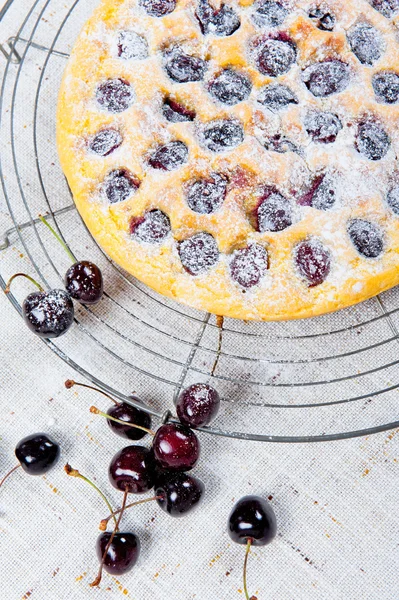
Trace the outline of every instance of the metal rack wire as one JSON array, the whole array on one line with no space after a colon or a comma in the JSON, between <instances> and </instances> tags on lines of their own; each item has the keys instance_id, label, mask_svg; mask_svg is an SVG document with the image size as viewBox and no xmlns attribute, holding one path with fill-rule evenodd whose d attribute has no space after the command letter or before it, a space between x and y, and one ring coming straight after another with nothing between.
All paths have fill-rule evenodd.
<instances>
[{"instance_id":1,"label":"metal rack wire","mask_svg":"<svg viewBox=\"0 0 399 600\"><path fill-rule=\"evenodd\" d=\"M79 307L76 313L76 324L67 337L44 342L69 365L103 389L123 400L128 400L127 391L134 387L143 397L151 413L165 419L170 417L168 409L181 388L193 381L209 381L218 341L218 330L214 316L197 312L161 297L125 273L106 256L90 236L75 209L67 186L58 165L54 133L57 90L72 43L97 0L32 0L28 12L24 0L8 0L0 11L0 23L12 13L20 20L19 28L0 48L6 62L0 97L2 153L0 165L0 179L11 225L0 239L0 285L27 260L45 286L59 286L67 266L66 258L37 218L37 214L46 212L74 255L95 260L104 272L107 283L105 299L97 308ZM223 397L224 409L218 421L219 429L207 429L214 434L273 442L306 442L344 439L399 427L397 400L399 385L398 355L399 291L395 289L356 307L312 320L270 324L226 320L221 357L213 381ZM8 296L19 313L23 291L22 286Z\"/></svg>"}]
</instances>

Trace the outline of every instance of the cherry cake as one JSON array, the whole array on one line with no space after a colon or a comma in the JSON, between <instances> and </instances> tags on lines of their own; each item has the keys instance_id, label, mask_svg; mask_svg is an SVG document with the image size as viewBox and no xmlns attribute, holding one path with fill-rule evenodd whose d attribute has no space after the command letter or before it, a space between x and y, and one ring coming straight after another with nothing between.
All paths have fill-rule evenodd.
<instances>
[{"instance_id":1,"label":"cherry cake","mask_svg":"<svg viewBox=\"0 0 399 600\"><path fill-rule=\"evenodd\" d=\"M63 77L58 108L58 145L61 162L79 211L97 242L116 263L161 294L211 313L243 319L266 320L292 319L322 314L359 302L399 283L399 171L396 160L399 149L399 0L332 0L323 2L280 0L103 0L80 33Z\"/></svg>"}]
</instances>

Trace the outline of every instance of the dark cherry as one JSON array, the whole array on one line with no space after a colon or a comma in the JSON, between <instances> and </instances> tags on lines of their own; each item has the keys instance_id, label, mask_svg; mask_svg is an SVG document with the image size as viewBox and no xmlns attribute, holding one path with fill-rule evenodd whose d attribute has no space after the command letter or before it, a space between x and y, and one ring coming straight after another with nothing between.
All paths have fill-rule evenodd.
<instances>
[{"instance_id":1,"label":"dark cherry","mask_svg":"<svg viewBox=\"0 0 399 600\"><path fill-rule=\"evenodd\" d=\"M164 67L169 77L174 81L180 83L193 82L202 80L205 74L207 67L207 62L199 57L184 53L182 49L178 47L174 47L164 53Z\"/></svg>"},{"instance_id":2,"label":"dark cherry","mask_svg":"<svg viewBox=\"0 0 399 600\"><path fill-rule=\"evenodd\" d=\"M268 254L266 249L258 244L252 244L244 248L240 249L234 252L232 260L230 264L230 274L233 280L237 282L243 288L248 289L258 284L261 279L265 274L269 266Z\"/></svg>"},{"instance_id":3,"label":"dark cherry","mask_svg":"<svg viewBox=\"0 0 399 600\"><path fill-rule=\"evenodd\" d=\"M294 252L296 265L300 274L307 282L310 288L319 285L324 282L330 272L331 262L331 258L329 250L317 239L310 239L302 242L297 245Z\"/></svg>"},{"instance_id":4,"label":"dark cherry","mask_svg":"<svg viewBox=\"0 0 399 600\"><path fill-rule=\"evenodd\" d=\"M148 161L152 168L161 170L170 171L181 167L188 159L188 149L185 143L178 141L173 141L158 147L149 158Z\"/></svg>"},{"instance_id":5,"label":"dark cherry","mask_svg":"<svg viewBox=\"0 0 399 600\"><path fill-rule=\"evenodd\" d=\"M359 124L356 135L355 146L358 152L373 161L380 160L385 156L389 149L391 142L390 137L380 123L370 120Z\"/></svg>"},{"instance_id":6,"label":"dark cherry","mask_svg":"<svg viewBox=\"0 0 399 600\"><path fill-rule=\"evenodd\" d=\"M189 122L194 120L196 115L195 111L189 109L183 105L170 98L165 98L163 103L162 110L164 116L168 121L173 123L182 122Z\"/></svg>"},{"instance_id":7,"label":"dark cherry","mask_svg":"<svg viewBox=\"0 0 399 600\"><path fill-rule=\"evenodd\" d=\"M15 454L24 471L31 475L41 475L49 471L55 464L58 460L60 453L60 449L58 444L52 440L44 433L37 433L28 436L19 441L15 449Z\"/></svg>"},{"instance_id":8,"label":"dark cherry","mask_svg":"<svg viewBox=\"0 0 399 600\"><path fill-rule=\"evenodd\" d=\"M183 390L180 394L177 401L176 406L177 415L181 423L193 428L209 425L216 416L219 410L220 402L220 398L218 393L210 384L200 383L191 385Z\"/></svg>"},{"instance_id":9,"label":"dark cherry","mask_svg":"<svg viewBox=\"0 0 399 600\"><path fill-rule=\"evenodd\" d=\"M176 0L140 0L140 4L146 12L149 15L153 17L162 17L173 12L176 6Z\"/></svg>"},{"instance_id":10,"label":"dark cherry","mask_svg":"<svg viewBox=\"0 0 399 600\"><path fill-rule=\"evenodd\" d=\"M74 308L72 300L70 296L66 291L59 289L46 291L40 291L29 294L25 299L22 306L22 311L23 317L29 329L41 338L56 338L66 333L72 324L74 317Z\"/></svg>"},{"instance_id":11,"label":"dark cherry","mask_svg":"<svg viewBox=\"0 0 399 600\"><path fill-rule=\"evenodd\" d=\"M283 38L269 38L260 43L257 48L255 61L257 69L264 75L272 77L276 77L288 72L296 60L296 48L292 40Z\"/></svg>"},{"instance_id":12,"label":"dark cherry","mask_svg":"<svg viewBox=\"0 0 399 600\"><path fill-rule=\"evenodd\" d=\"M357 23L348 31L347 36L351 50L362 64L371 66L375 62L381 57L383 48L383 41L381 35L377 29L369 23L364 22Z\"/></svg>"},{"instance_id":13,"label":"dark cherry","mask_svg":"<svg viewBox=\"0 0 399 600\"><path fill-rule=\"evenodd\" d=\"M201 500L205 491L205 487L201 480L189 474L178 472L169 475L160 480L155 488L155 494L158 498L157 503L165 512L174 517L181 517L195 508Z\"/></svg>"},{"instance_id":14,"label":"dark cherry","mask_svg":"<svg viewBox=\"0 0 399 600\"><path fill-rule=\"evenodd\" d=\"M128 424L133 424L138 425L147 429L151 429L151 417L147 412L124 402L122 402L112 406L108 409L107 414ZM122 437L135 441L140 440L148 434L144 431L107 419L108 424L113 432ZM141 401L136 397L132 395L132 401L139 402Z\"/></svg>"},{"instance_id":15,"label":"dark cherry","mask_svg":"<svg viewBox=\"0 0 399 600\"><path fill-rule=\"evenodd\" d=\"M306 131L312 138L314 142L323 143L331 143L335 142L337 136L342 127L342 123L338 116L329 112L311 112L306 115L304 123Z\"/></svg>"},{"instance_id":16,"label":"dark cherry","mask_svg":"<svg viewBox=\"0 0 399 600\"><path fill-rule=\"evenodd\" d=\"M228 532L231 539L238 544L246 545L250 540L252 545L261 546L268 544L273 540L277 532L277 526L275 514L271 506L265 499L254 495L250 495L242 498L235 504L229 517L228 526Z\"/></svg>"},{"instance_id":17,"label":"dark cherry","mask_svg":"<svg viewBox=\"0 0 399 600\"><path fill-rule=\"evenodd\" d=\"M109 79L99 84L96 90L96 101L100 107L112 113L119 113L128 109L135 100L135 94L133 88L127 80L120 78L113 79Z\"/></svg>"},{"instance_id":18,"label":"dark cherry","mask_svg":"<svg viewBox=\"0 0 399 600\"><path fill-rule=\"evenodd\" d=\"M331 59L312 64L304 69L302 73L302 79L309 90L315 97L325 97L342 91L348 86L350 79L350 70L348 64L336 59Z\"/></svg>"},{"instance_id":19,"label":"dark cherry","mask_svg":"<svg viewBox=\"0 0 399 600\"><path fill-rule=\"evenodd\" d=\"M134 237L139 239L140 241L153 244L162 242L167 237L171 230L171 227L169 217L164 213L157 209L155 209L145 213L142 217L133 217L130 222L130 232Z\"/></svg>"},{"instance_id":20,"label":"dark cherry","mask_svg":"<svg viewBox=\"0 0 399 600\"><path fill-rule=\"evenodd\" d=\"M252 16L253 20L258 27L272 28L279 27L284 21L289 11L279 2L275 0L257 0L254 4L254 12Z\"/></svg>"},{"instance_id":21,"label":"dark cherry","mask_svg":"<svg viewBox=\"0 0 399 600\"><path fill-rule=\"evenodd\" d=\"M259 200L259 203L255 211L256 223L256 229L261 232L270 231L274 232L281 231L292 225L293 220L292 207L290 202L278 192L274 190L266 190Z\"/></svg>"},{"instance_id":22,"label":"dark cherry","mask_svg":"<svg viewBox=\"0 0 399 600\"><path fill-rule=\"evenodd\" d=\"M198 0L195 15L199 23L200 28L203 34L212 34L220 37L231 36L240 26L240 18L234 9L222 3L219 9L215 9L207 0Z\"/></svg>"},{"instance_id":23,"label":"dark cherry","mask_svg":"<svg viewBox=\"0 0 399 600\"><path fill-rule=\"evenodd\" d=\"M242 143L244 136L244 132L242 124L238 121L234 119L226 119L224 120L217 120L208 122L203 128L201 137L205 147L214 152L220 152L228 150Z\"/></svg>"},{"instance_id":24,"label":"dark cherry","mask_svg":"<svg viewBox=\"0 0 399 600\"><path fill-rule=\"evenodd\" d=\"M266 150L275 152L280 153L293 152L300 153L300 149L290 140L286 137L280 134L275 134L275 135L265 140L263 144Z\"/></svg>"},{"instance_id":25,"label":"dark cherry","mask_svg":"<svg viewBox=\"0 0 399 600\"><path fill-rule=\"evenodd\" d=\"M394 185L389 189L387 194L386 201L389 207L395 215L399 215L399 185Z\"/></svg>"},{"instance_id":26,"label":"dark cherry","mask_svg":"<svg viewBox=\"0 0 399 600\"><path fill-rule=\"evenodd\" d=\"M396 104L399 100L399 74L392 71L383 71L385 72L380 72L373 75L372 83L375 94L378 101L389 104Z\"/></svg>"},{"instance_id":27,"label":"dark cherry","mask_svg":"<svg viewBox=\"0 0 399 600\"><path fill-rule=\"evenodd\" d=\"M231 106L247 99L251 92L252 87L252 83L249 77L232 69L229 68L222 71L209 83L208 88L210 94L222 103Z\"/></svg>"},{"instance_id":28,"label":"dark cherry","mask_svg":"<svg viewBox=\"0 0 399 600\"><path fill-rule=\"evenodd\" d=\"M212 173L208 179L202 178L190 184L187 190L187 203L190 209L201 214L211 214L220 208L226 196L228 182L226 177L217 173Z\"/></svg>"},{"instance_id":29,"label":"dark cherry","mask_svg":"<svg viewBox=\"0 0 399 600\"><path fill-rule=\"evenodd\" d=\"M325 173L316 176L308 190L298 200L298 204L302 206L311 206L319 210L329 210L336 203L336 188L334 180L330 175Z\"/></svg>"},{"instance_id":30,"label":"dark cherry","mask_svg":"<svg viewBox=\"0 0 399 600\"><path fill-rule=\"evenodd\" d=\"M71 297L83 304L95 304L101 300L103 293L103 279L101 271L95 264L89 261L79 261L70 266L65 275L64 281L65 287Z\"/></svg>"},{"instance_id":31,"label":"dark cherry","mask_svg":"<svg viewBox=\"0 0 399 600\"><path fill-rule=\"evenodd\" d=\"M118 55L121 59L128 60L142 60L148 57L148 43L144 37L133 31L121 31L118 35L118 41L117 45L118 51Z\"/></svg>"},{"instance_id":32,"label":"dark cherry","mask_svg":"<svg viewBox=\"0 0 399 600\"><path fill-rule=\"evenodd\" d=\"M258 102L272 111L279 111L291 104L298 104L298 99L289 87L282 84L275 84L271 83L261 88L257 100Z\"/></svg>"},{"instance_id":33,"label":"dark cherry","mask_svg":"<svg viewBox=\"0 0 399 600\"><path fill-rule=\"evenodd\" d=\"M200 453L200 444L198 439L194 432L189 428L185 426L173 423L167 423L158 429L154 438L152 446L155 458L161 468L172 471L188 471L192 469L198 461Z\"/></svg>"},{"instance_id":34,"label":"dark cherry","mask_svg":"<svg viewBox=\"0 0 399 600\"><path fill-rule=\"evenodd\" d=\"M372 7L383 15L387 18L391 18L393 16L398 12L399 8L399 0L369 0Z\"/></svg>"},{"instance_id":35,"label":"dark cherry","mask_svg":"<svg viewBox=\"0 0 399 600\"><path fill-rule=\"evenodd\" d=\"M126 168L121 168L110 171L104 180L103 187L104 193L109 203L113 204L124 201L136 192L140 185L140 180L136 177Z\"/></svg>"},{"instance_id":36,"label":"dark cherry","mask_svg":"<svg viewBox=\"0 0 399 600\"><path fill-rule=\"evenodd\" d=\"M119 148L122 143L123 139L121 134L118 130L114 129L103 129L93 136L89 144L89 149L96 154L100 156L107 156Z\"/></svg>"},{"instance_id":37,"label":"dark cherry","mask_svg":"<svg viewBox=\"0 0 399 600\"><path fill-rule=\"evenodd\" d=\"M131 570L136 563L138 559L140 551L140 542L138 537L134 534L130 532L116 532L108 549L104 562L104 569L109 573L113 575L120 575ZM109 532L104 532L97 537L96 550L99 561L101 561L112 534Z\"/></svg>"},{"instance_id":38,"label":"dark cherry","mask_svg":"<svg viewBox=\"0 0 399 600\"><path fill-rule=\"evenodd\" d=\"M309 12L309 18L315 21L316 26L321 30L328 31L333 31L336 21L335 15L330 12L326 11L320 7L313 7Z\"/></svg>"},{"instance_id":39,"label":"dark cherry","mask_svg":"<svg viewBox=\"0 0 399 600\"><path fill-rule=\"evenodd\" d=\"M347 230L350 238L353 244L359 253L367 258L377 258L382 253L384 246L383 234L379 226L367 220L357 218L350 221L347 226Z\"/></svg>"},{"instance_id":40,"label":"dark cherry","mask_svg":"<svg viewBox=\"0 0 399 600\"><path fill-rule=\"evenodd\" d=\"M134 445L123 448L113 458L109 467L109 479L112 485L117 489L124 491L127 489L129 493L145 493L153 487L154 483L154 457L152 451L143 446Z\"/></svg>"},{"instance_id":41,"label":"dark cherry","mask_svg":"<svg viewBox=\"0 0 399 600\"><path fill-rule=\"evenodd\" d=\"M192 275L198 275L204 273L217 263L219 259L219 250L216 242L214 238L211 234L205 232L201 232L178 243L178 251L181 262L185 270Z\"/></svg>"}]
</instances>

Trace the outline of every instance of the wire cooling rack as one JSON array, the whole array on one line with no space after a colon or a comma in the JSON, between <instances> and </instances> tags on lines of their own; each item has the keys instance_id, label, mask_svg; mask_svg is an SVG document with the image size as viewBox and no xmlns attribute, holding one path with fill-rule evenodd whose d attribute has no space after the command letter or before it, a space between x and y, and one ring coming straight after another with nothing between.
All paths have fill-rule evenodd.
<instances>
[{"instance_id":1,"label":"wire cooling rack","mask_svg":"<svg viewBox=\"0 0 399 600\"><path fill-rule=\"evenodd\" d=\"M220 428L207 431L220 435L275 442L300 442L327 441L365 435L398 427L399 359L399 290L395 289L353 308L315 319L280 323L247 323L225 319L222 352L214 377L210 376L218 345L218 330L214 316L195 311L161 297L124 272L105 255L90 236L74 207L69 190L58 165L55 138L55 112L59 83L73 42L98 0L8 0L0 11L0 24L16 32L0 46L5 66L0 98L1 146L0 179L11 226L0 240L0 284L4 289L6 279L13 273L24 269L35 274L44 286L61 286L62 277L68 265L67 257L36 216L46 212L75 256L95 261L104 272L106 284L105 299L95 308L77 306L75 325L65 337L44 342L65 362L101 388L125 401L134 389L141 395L151 413L165 419L174 399L182 387L194 382L211 380L223 398L223 407L217 423ZM14 286L9 298L18 312L27 290L22 282Z\"/></svg>"}]
</instances>

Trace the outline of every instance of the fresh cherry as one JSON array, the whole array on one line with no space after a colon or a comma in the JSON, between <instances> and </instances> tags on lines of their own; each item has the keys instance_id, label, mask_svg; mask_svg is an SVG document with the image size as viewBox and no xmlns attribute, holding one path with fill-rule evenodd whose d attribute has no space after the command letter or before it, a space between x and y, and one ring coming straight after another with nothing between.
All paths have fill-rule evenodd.
<instances>
[{"instance_id":1,"label":"fresh cherry","mask_svg":"<svg viewBox=\"0 0 399 600\"><path fill-rule=\"evenodd\" d=\"M266 249L262 245L252 243L246 247L236 250L230 263L230 274L233 280L239 284L242 288L247 289L257 285L265 274L269 266L269 257Z\"/></svg>"},{"instance_id":2,"label":"fresh cherry","mask_svg":"<svg viewBox=\"0 0 399 600\"><path fill-rule=\"evenodd\" d=\"M108 129L103 129L96 133L90 141L89 146L90 151L102 157L107 156L116 150L122 143L123 139L121 133L115 129L110 128Z\"/></svg>"},{"instance_id":3,"label":"fresh cherry","mask_svg":"<svg viewBox=\"0 0 399 600\"><path fill-rule=\"evenodd\" d=\"M312 64L304 69L302 73L302 79L309 90L315 97L324 97L341 92L348 86L350 79L350 73L349 66L345 63L336 59L328 59L323 61Z\"/></svg>"},{"instance_id":4,"label":"fresh cherry","mask_svg":"<svg viewBox=\"0 0 399 600\"><path fill-rule=\"evenodd\" d=\"M383 234L379 226L371 222L364 219L357 218L350 221L347 226L347 230L352 243L360 254L367 258L377 258L382 253L384 246Z\"/></svg>"},{"instance_id":5,"label":"fresh cherry","mask_svg":"<svg viewBox=\"0 0 399 600\"><path fill-rule=\"evenodd\" d=\"M288 86L281 84L276 84L270 83L261 88L257 100L262 105L274 112L276 112L285 108L290 104L298 104L298 99Z\"/></svg>"},{"instance_id":6,"label":"fresh cherry","mask_svg":"<svg viewBox=\"0 0 399 600\"><path fill-rule=\"evenodd\" d=\"M66 291L59 289L35 292L28 295L25 299L22 306L22 312L25 322L31 331L40 337L45 338L56 338L66 333L72 325L74 317L74 307L70 296Z\"/></svg>"},{"instance_id":7,"label":"fresh cherry","mask_svg":"<svg viewBox=\"0 0 399 600\"><path fill-rule=\"evenodd\" d=\"M199 458L200 450L200 444L198 439L194 432L188 427L174 423L167 423L159 428L156 433L154 438L152 447L156 461L164 469L172 471L189 471L195 466Z\"/></svg>"},{"instance_id":8,"label":"fresh cherry","mask_svg":"<svg viewBox=\"0 0 399 600\"><path fill-rule=\"evenodd\" d=\"M129 404L122 402L110 407L107 412L108 415L126 423L137 425L147 429L151 429L151 416L144 411ZM108 424L112 431L118 435L127 439L137 441L145 437L146 432L143 430L119 423L109 419ZM139 402L141 401L136 397L132 396L132 400Z\"/></svg>"},{"instance_id":9,"label":"fresh cherry","mask_svg":"<svg viewBox=\"0 0 399 600\"><path fill-rule=\"evenodd\" d=\"M201 500L205 490L204 484L197 478L186 473L174 473L166 476L162 479L158 480L155 490L158 505L166 512L173 517L178 517L182 516L196 507Z\"/></svg>"},{"instance_id":10,"label":"fresh cherry","mask_svg":"<svg viewBox=\"0 0 399 600\"><path fill-rule=\"evenodd\" d=\"M43 433L38 433L27 436L19 441L15 449L15 454L19 464L9 471L0 482L0 488L5 481L17 468L22 467L24 471L30 475L42 475L50 470L57 463L60 453L60 449L58 444L48 437L48 435Z\"/></svg>"},{"instance_id":11,"label":"fresh cherry","mask_svg":"<svg viewBox=\"0 0 399 600\"><path fill-rule=\"evenodd\" d=\"M216 242L211 234L205 232L201 232L191 237L179 242L177 247L179 256L182 264L185 270L192 275L198 275L204 273L217 263L219 256L219 250Z\"/></svg>"},{"instance_id":12,"label":"fresh cherry","mask_svg":"<svg viewBox=\"0 0 399 600\"><path fill-rule=\"evenodd\" d=\"M162 17L173 12L176 6L176 0L140 0L140 7L141 5L149 16L156 17Z\"/></svg>"},{"instance_id":13,"label":"fresh cherry","mask_svg":"<svg viewBox=\"0 0 399 600\"><path fill-rule=\"evenodd\" d=\"M256 47L256 57L255 61L257 69L264 75L272 77L276 77L288 72L296 60L296 48L294 44L291 40L284 37L279 37L275 38L267 38Z\"/></svg>"},{"instance_id":14,"label":"fresh cherry","mask_svg":"<svg viewBox=\"0 0 399 600\"><path fill-rule=\"evenodd\" d=\"M306 281L309 287L314 287L324 282L330 272L331 264L331 256L329 251L318 239L310 239L299 243L296 247L294 252L296 265L300 274Z\"/></svg>"},{"instance_id":15,"label":"fresh cherry","mask_svg":"<svg viewBox=\"0 0 399 600\"><path fill-rule=\"evenodd\" d=\"M373 75L372 84L377 100L387 104L396 104L399 100L399 74L392 71L382 71Z\"/></svg>"},{"instance_id":16,"label":"fresh cherry","mask_svg":"<svg viewBox=\"0 0 399 600\"><path fill-rule=\"evenodd\" d=\"M173 123L182 122L189 122L194 120L196 115L195 111L189 109L183 105L172 99L168 97L164 101L162 108L163 115L168 121Z\"/></svg>"},{"instance_id":17,"label":"fresh cherry","mask_svg":"<svg viewBox=\"0 0 399 600\"><path fill-rule=\"evenodd\" d=\"M220 208L225 198L227 190L227 179L225 176L218 173L211 173L209 178L202 178L195 181L188 186L187 191L187 203L190 209L197 213L204 214L211 214Z\"/></svg>"},{"instance_id":18,"label":"fresh cherry","mask_svg":"<svg viewBox=\"0 0 399 600\"><path fill-rule=\"evenodd\" d=\"M381 57L383 48L383 41L381 35L378 30L369 23L365 22L358 22L347 32L347 37L352 51L360 62L365 65L371 66Z\"/></svg>"},{"instance_id":19,"label":"fresh cherry","mask_svg":"<svg viewBox=\"0 0 399 600\"><path fill-rule=\"evenodd\" d=\"M211 34L222 37L232 35L240 26L240 18L233 8L222 3L218 9L216 9L206 0L198 0L195 15L199 23L201 31L204 35Z\"/></svg>"},{"instance_id":20,"label":"fresh cherry","mask_svg":"<svg viewBox=\"0 0 399 600\"><path fill-rule=\"evenodd\" d=\"M359 124L356 133L355 146L358 152L363 155L368 159L373 161L380 160L385 156L388 151L391 144L390 138L388 134L381 124L372 120L367 120Z\"/></svg>"},{"instance_id":21,"label":"fresh cherry","mask_svg":"<svg viewBox=\"0 0 399 600\"><path fill-rule=\"evenodd\" d=\"M197 56L187 54L179 47L175 46L164 53L164 67L169 77L175 82L182 83L198 81L202 80L205 74L207 67L206 61Z\"/></svg>"},{"instance_id":22,"label":"fresh cherry","mask_svg":"<svg viewBox=\"0 0 399 600\"><path fill-rule=\"evenodd\" d=\"M251 92L252 86L251 80L244 74L229 68L222 71L209 83L208 88L210 94L220 102L230 106L234 105L247 99Z\"/></svg>"},{"instance_id":23,"label":"fresh cherry","mask_svg":"<svg viewBox=\"0 0 399 600\"><path fill-rule=\"evenodd\" d=\"M96 549L98 558L101 562L107 547L104 563L104 569L109 573L113 575L119 575L130 571L136 563L139 557L140 549L140 542L138 537L132 532L117 532L109 545L112 533L108 532L104 532L99 535L96 544Z\"/></svg>"},{"instance_id":24,"label":"fresh cherry","mask_svg":"<svg viewBox=\"0 0 399 600\"><path fill-rule=\"evenodd\" d=\"M101 299L103 294L103 279L101 271L95 264L89 261L80 261L75 263L67 270L64 281L65 287L71 297L83 304L89 305L98 303Z\"/></svg>"},{"instance_id":25,"label":"fresh cherry","mask_svg":"<svg viewBox=\"0 0 399 600\"><path fill-rule=\"evenodd\" d=\"M191 385L182 391L179 396L176 405L177 415L181 423L193 428L209 425L216 416L219 410L220 402L220 398L218 393L210 384L201 383Z\"/></svg>"},{"instance_id":26,"label":"fresh cherry","mask_svg":"<svg viewBox=\"0 0 399 600\"><path fill-rule=\"evenodd\" d=\"M188 148L182 141L173 141L158 147L149 158L148 162L152 168L160 170L170 171L181 167L188 159Z\"/></svg>"},{"instance_id":27,"label":"fresh cherry","mask_svg":"<svg viewBox=\"0 0 399 600\"><path fill-rule=\"evenodd\" d=\"M153 487L154 483L154 457L152 451L145 447L139 445L133 446L134 445L123 448L113 458L109 466L109 479L113 487L122 491L126 490L130 493L145 493Z\"/></svg>"},{"instance_id":28,"label":"fresh cherry","mask_svg":"<svg viewBox=\"0 0 399 600\"><path fill-rule=\"evenodd\" d=\"M288 14L287 8L281 3L275 0L257 0L254 4L253 22L260 27L271 28L280 27Z\"/></svg>"}]
</instances>

